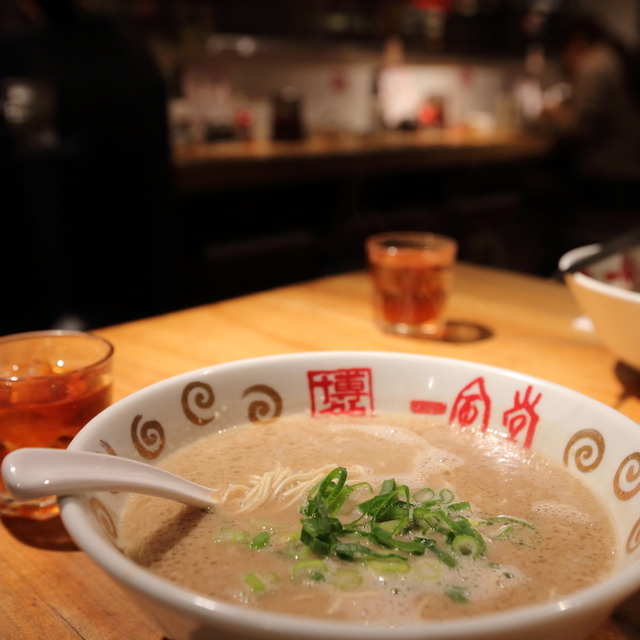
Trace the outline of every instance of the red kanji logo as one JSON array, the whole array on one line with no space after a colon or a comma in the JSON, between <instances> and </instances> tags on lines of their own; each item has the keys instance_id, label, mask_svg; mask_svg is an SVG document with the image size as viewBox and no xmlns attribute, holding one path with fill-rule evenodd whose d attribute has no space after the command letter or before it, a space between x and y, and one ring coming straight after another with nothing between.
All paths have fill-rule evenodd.
<instances>
[{"instance_id":1,"label":"red kanji logo","mask_svg":"<svg viewBox=\"0 0 640 640\"><path fill-rule=\"evenodd\" d=\"M520 392L516 391L514 401L514 406L503 413L503 424L508 430L508 439L515 442L520 432L526 429L526 435L523 443L523 447L529 449L532 443L536 427L539 417L535 410L535 407L541 398L540 392L532 401L531 396L534 387L529 386L522 397Z\"/></svg>"},{"instance_id":2,"label":"red kanji logo","mask_svg":"<svg viewBox=\"0 0 640 640\"><path fill-rule=\"evenodd\" d=\"M447 407L446 403L437 401L421 400L412 400L410 403L410 411L415 414L440 415L446 413Z\"/></svg>"},{"instance_id":3,"label":"red kanji logo","mask_svg":"<svg viewBox=\"0 0 640 640\"><path fill-rule=\"evenodd\" d=\"M471 382L460 391L454 403L449 420L451 424L457 424L461 427L465 427L479 423L482 431L486 431L488 427L491 409L491 400L486 391L484 378L480 377Z\"/></svg>"},{"instance_id":4,"label":"red kanji logo","mask_svg":"<svg viewBox=\"0 0 640 640\"><path fill-rule=\"evenodd\" d=\"M374 409L371 368L354 368L323 371L307 371L311 401L311 416L326 415L345 415L364 416L374 414Z\"/></svg>"}]
</instances>

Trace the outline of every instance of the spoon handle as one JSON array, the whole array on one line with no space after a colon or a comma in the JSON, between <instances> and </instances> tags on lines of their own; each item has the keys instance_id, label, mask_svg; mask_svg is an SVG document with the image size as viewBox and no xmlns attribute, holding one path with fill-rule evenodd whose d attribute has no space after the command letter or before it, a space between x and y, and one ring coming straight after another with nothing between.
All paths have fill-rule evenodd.
<instances>
[{"instance_id":1,"label":"spoon handle","mask_svg":"<svg viewBox=\"0 0 640 640\"><path fill-rule=\"evenodd\" d=\"M214 503L210 489L148 464L130 459L106 454L42 448L22 448L9 453L2 462L2 476L8 492L17 500L28 500L53 495L72 495L95 491L127 491L171 499L197 507L213 507Z\"/></svg>"}]
</instances>

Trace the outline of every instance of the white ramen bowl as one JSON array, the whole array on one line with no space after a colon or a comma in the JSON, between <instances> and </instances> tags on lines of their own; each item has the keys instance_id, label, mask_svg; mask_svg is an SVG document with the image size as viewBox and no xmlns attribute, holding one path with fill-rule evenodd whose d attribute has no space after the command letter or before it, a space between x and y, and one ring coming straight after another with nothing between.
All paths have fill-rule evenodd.
<instances>
[{"instance_id":1,"label":"white ramen bowl","mask_svg":"<svg viewBox=\"0 0 640 640\"><path fill-rule=\"evenodd\" d=\"M130 591L171 640L237 639L252 640L541 640L578 640L586 638L624 599L640 588L640 428L634 422L608 407L569 389L510 371L467 362L418 355L357 351L308 353L267 357L222 364L174 377L134 393L97 415L73 440L69 449L117 454L156 465L182 445L231 425L250 421L256 424L306 410L312 418L326 411L361 416L377 411L421 413L431 422L435 416L466 429L482 429L508 435L514 441L559 461L596 491L609 508L619 539L620 552L614 574L601 583L550 603L465 619L392 627L335 622L256 611L206 597L176 586L130 561L119 551L118 520L126 495L105 492L60 498L62 521L78 546L109 574Z\"/></svg>"},{"instance_id":2,"label":"white ramen bowl","mask_svg":"<svg viewBox=\"0 0 640 640\"><path fill-rule=\"evenodd\" d=\"M580 272L565 276L565 281L581 309L592 321L597 335L604 345L618 358L626 364L640 370L640 246L635 248L610 256ZM561 270L568 268L576 261L594 254L600 247L598 243L574 249L561 257L559 264Z\"/></svg>"}]
</instances>

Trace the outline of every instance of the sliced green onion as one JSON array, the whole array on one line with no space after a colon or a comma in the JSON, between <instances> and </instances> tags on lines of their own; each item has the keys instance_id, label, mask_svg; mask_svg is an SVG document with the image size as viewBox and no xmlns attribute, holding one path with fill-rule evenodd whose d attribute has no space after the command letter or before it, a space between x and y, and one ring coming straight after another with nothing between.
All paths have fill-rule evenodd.
<instances>
[{"instance_id":1,"label":"sliced green onion","mask_svg":"<svg viewBox=\"0 0 640 640\"><path fill-rule=\"evenodd\" d=\"M436 545L435 541L431 539L426 539L425 544L426 548L430 551L441 561L449 567L453 568L457 567L458 563L454 557L447 553L439 549Z\"/></svg>"},{"instance_id":2,"label":"sliced green onion","mask_svg":"<svg viewBox=\"0 0 640 640\"><path fill-rule=\"evenodd\" d=\"M313 553L312 549L306 545L299 539L296 539L289 542L281 548L279 549L278 553L291 559L298 560L310 557Z\"/></svg>"},{"instance_id":3,"label":"sliced green onion","mask_svg":"<svg viewBox=\"0 0 640 640\"><path fill-rule=\"evenodd\" d=\"M386 559L374 559L367 562L366 566L371 570L378 575L385 574L407 573L410 569L408 561L406 559L398 557L389 557Z\"/></svg>"},{"instance_id":4,"label":"sliced green onion","mask_svg":"<svg viewBox=\"0 0 640 640\"><path fill-rule=\"evenodd\" d=\"M299 543L300 537L300 532L297 530L286 530L282 531L277 531L272 534L272 540L276 546L283 546L295 541Z\"/></svg>"},{"instance_id":5,"label":"sliced green onion","mask_svg":"<svg viewBox=\"0 0 640 640\"><path fill-rule=\"evenodd\" d=\"M434 582L442 579L443 571L443 563L437 559L429 560L423 558L416 562L412 563L411 567L412 573L421 580L427 582Z\"/></svg>"},{"instance_id":6,"label":"sliced green onion","mask_svg":"<svg viewBox=\"0 0 640 640\"><path fill-rule=\"evenodd\" d=\"M358 588L362 583L362 576L358 571L349 569L338 569L330 575L329 582L335 587L343 591L352 591Z\"/></svg>"},{"instance_id":7,"label":"sliced green onion","mask_svg":"<svg viewBox=\"0 0 640 640\"><path fill-rule=\"evenodd\" d=\"M297 582L308 581L317 582L325 580L328 569L327 565L322 560L312 560L310 561L302 561L295 564L291 570L291 576L293 580Z\"/></svg>"},{"instance_id":8,"label":"sliced green onion","mask_svg":"<svg viewBox=\"0 0 640 640\"><path fill-rule=\"evenodd\" d=\"M481 539L473 535L465 534L461 534L454 537L451 543L451 549L455 552L465 556L469 556L474 559L478 558L479 556L483 554L485 545Z\"/></svg>"},{"instance_id":9,"label":"sliced green onion","mask_svg":"<svg viewBox=\"0 0 640 640\"><path fill-rule=\"evenodd\" d=\"M464 502L460 502L449 504L447 505L447 509L450 511L462 511L469 510L471 505L468 501L462 501Z\"/></svg>"},{"instance_id":10,"label":"sliced green onion","mask_svg":"<svg viewBox=\"0 0 640 640\"><path fill-rule=\"evenodd\" d=\"M464 604L469 602L467 595L462 587L455 586L451 586L445 589L445 594L454 601L461 604Z\"/></svg>"},{"instance_id":11,"label":"sliced green onion","mask_svg":"<svg viewBox=\"0 0 640 640\"><path fill-rule=\"evenodd\" d=\"M468 501L456 501L454 493L448 489L435 490L427 487L419 490L412 495L407 485L398 485L394 478L384 480L377 494L354 506L360 515L350 523L340 520L340 509L356 488L364 486L373 491L369 484L347 485L347 469L339 466L331 472L311 490L304 505L300 507L301 518L300 543L319 556L360 563L385 573L401 573L409 570L408 559L413 556L423 556L427 551L442 564L450 568L458 567L457 555L476 560L486 554L487 542L480 529L508 539L519 544L524 544L523 530L537 532L529 523L505 516L482 519L471 516L472 507ZM291 575L313 580L326 579L326 567L314 567L313 560L297 563ZM447 595L460 602L468 601L465 590L451 587Z\"/></svg>"},{"instance_id":12,"label":"sliced green onion","mask_svg":"<svg viewBox=\"0 0 640 640\"><path fill-rule=\"evenodd\" d=\"M405 540L397 538L383 528L376 527L373 528L369 537L371 540L379 545L416 555L423 555L426 549L425 538L416 538L412 540Z\"/></svg>"},{"instance_id":13,"label":"sliced green onion","mask_svg":"<svg viewBox=\"0 0 640 640\"><path fill-rule=\"evenodd\" d=\"M250 538L250 535L248 531L241 530L221 529L213 535L213 541L217 543L234 544L244 544L248 542Z\"/></svg>"},{"instance_id":14,"label":"sliced green onion","mask_svg":"<svg viewBox=\"0 0 640 640\"><path fill-rule=\"evenodd\" d=\"M376 523L376 528L384 530L394 535L401 532L404 527L406 520L404 519L391 519Z\"/></svg>"},{"instance_id":15,"label":"sliced green onion","mask_svg":"<svg viewBox=\"0 0 640 640\"><path fill-rule=\"evenodd\" d=\"M436 495L434 490L430 488L423 488L412 495L414 502L421 502L433 500Z\"/></svg>"},{"instance_id":16,"label":"sliced green onion","mask_svg":"<svg viewBox=\"0 0 640 640\"><path fill-rule=\"evenodd\" d=\"M403 557L393 553L381 552L357 542L340 542L336 544L335 552L338 558L345 560L354 560L372 558Z\"/></svg>"},{"instance_id":17,"label":"sliced green onion","mask_svg":"<svg viewBox=\"0 0 640 640\"><path fill-rule=\"evenodd\" d=\"M264 582L260 578L257 574L253 573L249 573L244 576L244 582L248 585L252 592L260 593L261 592L266 592L267 588Z\"/></svg>"},{"instance_id":18,"label":"sliced green onion","mask_svg":"<svg viewBox=\"0 0 640 640\"><path fill-rule=\"evenodd\" d=\"M440 492L439 496L442 504L448 504L452 502L455 498L454 494L453 493L450 489L442 489Z\"/></svg>"},{"instance_id":19,"label":"sliced green onion","mask_svg":"<svg viewBox=\"0 0 640 640\"><path fill-rule=\"evenodd\" d=\"M249 548L253 550L257 550L264 549L269 544L271 535L268 531L263 531L254 536L249 544Z\"/></svg>"}]
</instances>

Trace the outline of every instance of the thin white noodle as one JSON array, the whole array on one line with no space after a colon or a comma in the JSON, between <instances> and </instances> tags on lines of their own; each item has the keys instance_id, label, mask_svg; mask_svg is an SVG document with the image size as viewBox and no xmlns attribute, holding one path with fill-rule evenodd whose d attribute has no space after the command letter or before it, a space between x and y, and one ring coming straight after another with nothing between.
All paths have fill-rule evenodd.
<instances>
[{"instance_id":1,"label":"thin white noodle","mask_svg":"<svg viewBox=\"0 0 640 640\"><path fill-rule=\"evenodd\" d=\"M248 485L240 484L231 484L225 489L221 491L217 499L221 504L232 503L239 503L236 509L236 513L252 511L269 501L281 501L280 510L304 498L315 485L319 482L338 465L327 465L305 472L295 472L277 460L275 468L260 475L251 475ZM366 476L366 469L358 464L349 470L349 480L358 481Z\"/></svg>"}]
</instances>

